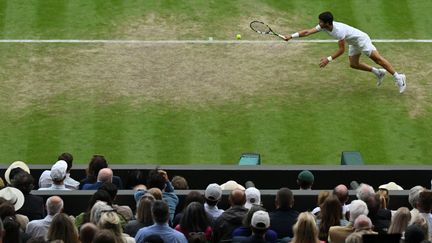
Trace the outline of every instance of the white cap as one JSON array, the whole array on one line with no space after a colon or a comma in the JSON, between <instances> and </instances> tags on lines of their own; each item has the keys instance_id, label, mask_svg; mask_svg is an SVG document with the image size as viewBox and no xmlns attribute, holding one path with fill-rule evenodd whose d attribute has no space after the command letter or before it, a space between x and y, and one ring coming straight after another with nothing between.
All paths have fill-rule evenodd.
<instances>
[{"instance_id":1,"label":"white cap","mask_svg":"<svg viewBox=\"0 0 432 243\"><path fill-rule=\"evenodd\" d=\"M205 198L210 200L212 201L216 201L220 199L222 195L222 191L221 187L217 184L215 183L213 183L208 185L205 191Z\"/></svg>"},{"instance_id":2,"label":"white cap","mask_svg":"<svg viewBox=\"0 0 432 243\"><path fill-rule=\"evenodd\" d=\"M237 182L233 180L230 180L225 183L221 185L222 190L233 190L237 189L244 190L246 189L241 185L237 183Z\"/></svg>"},{"instance_id":3,"label":"white cap","mask_svg":"<svg viewBox=\"0 0 432 243\"><path fill-rule=\"evenodd\" d=\"M380 187L379 185L379 189L394 190L403 190L403 188L395 183L396 182L389 182L389 183L381 185Z\"/></svg>"},{"instance_id":4,"label":"white cap","mask_svg":"<svg viewBox=\"0 0 432 243\"><path fill-rule=\"evenodd\" d=\"M63 160L59 160L52 166L50 174L52 180L55 181L61 181L65 179L66 175L67 167L67 163Z\"/></svg>"},{"instance_id":5,"label":"white cap","mask_svg":"<svg viewBox=\"0 0 432 243\"><path fill-rule=\"evenodd\" d=\"M265 229L269 228L270 224L270 220L269 215L267 212L260 210L254 213L251 220L251 226L257 229Z\"/></svg>"},{"instance_id":6,"label":"white cap","mask_svg":"<svg viewBox=\"0 0 432 243\"><path fill-rule=\"evenodd\" d=\"M245 208L249 209L254 205L261 205L260 192L257 188L253 187L250 187L245 190L246 200L246 202L244 206Z\"/></svg>"}]
</instances>

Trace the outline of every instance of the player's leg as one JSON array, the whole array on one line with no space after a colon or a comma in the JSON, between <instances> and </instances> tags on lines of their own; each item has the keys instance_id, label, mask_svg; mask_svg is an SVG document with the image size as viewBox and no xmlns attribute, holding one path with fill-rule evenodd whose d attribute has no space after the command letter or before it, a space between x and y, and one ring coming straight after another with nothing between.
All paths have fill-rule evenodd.
<instances>
[{"instance_id":1,"label":"player's leg","mask_svg":"<svg viewBox=\"0 0 432 243\"><path fill-rule=\"evenodd\" d=\"M385 58L381 56L377 50L373 50L370 54L369 57L376 63L384 68L391 74L393 75L395 81L399 87L400 94L401 93L403 93L406 88L406 77L404 74L400 74L396 72L392 65Z\"/></svg>"},{"instance_id":2,"label":"player's leg","mask_svg":"<svg viewBox=\"0 0 432 243\"><path fill-rule=\"evenodd\" d=\"M349 56L350 66L351 68L361 70L370 72L372 71L372 67L364 63L362 63L360 62L360 58L361 54L360 53L352 56L351 55Z\"/></svg>"}]
</instances>

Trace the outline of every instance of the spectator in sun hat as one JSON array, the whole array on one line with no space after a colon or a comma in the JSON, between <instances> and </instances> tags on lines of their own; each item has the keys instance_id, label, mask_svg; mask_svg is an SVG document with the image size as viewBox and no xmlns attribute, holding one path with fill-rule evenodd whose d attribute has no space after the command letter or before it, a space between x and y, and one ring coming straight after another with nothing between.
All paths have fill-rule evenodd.
<instances>
[{"instance_id":1,"label":"spectator in sun hat","mask_svg":"<svg viewBox=\"0 0 432 243\"><path fill-rule=\"evenodd\" d=\"M229 190L231 191L235 189L245 190L245 188L241 185L237 183L237 182L233 180L228 180L230 181L225 182L227 183L221 184L221 189L224 190Z\"/></svg>"},{"instance_id":2,"label":"spectator in sun hat","mask_svg":"<svg viewBox=\"0 0 432 243\"><path fill-rule=\"evenodd\" d=\"M314 175L308 170L303 170L298 174L297 181L298 186L299 184L300 190L310 190L314 182Z\"/></svg>"},{"instance_id":3,"label":"spectator in sun hat","mask_svg":"<svg viewBox=\"0 0 432 243\"><path fill-rule=\"evenodd\" d=\"M204 193L205 199L204 207L206 212L211 218L211 220L215 220L217 218L225 211L223 210L218 208L217 204L221 199L222 195L222 191L221 187L217 184L213 183L208 185Z\"/></svg>"},{"instance_id":4,"label":"spectator in sun hat","mask_svg":"<svg viewBox=\"0 0 432 243\"><path fill-rule=\"evenodd\" d=\"M62 160L58 160L52 167L50 173L51 178L53 183L50 187L44 188L39 188L39 190L71 190L65 186L64 181L66 179L67 169L67 163Z\"/></svg>"},{"instance_id":5,"label":"spectator in sun hat","mask_svg":"<svg viewBox=\"0 0 432 243\"><path fill-rule=\"evenodd\" d=\"M45 215L45 208L44 199L40 196L34 195L30 193L34 186L34 180L33 176L24 171L17 174L12 181L12 187L16 188L22 192L25 198L24 205L16 213L24 215L28 217L31 222L31 220L42 219Z\"/></svg>"},{"instance_id":6,"label":"spectator in sun hat","mask_svg":"<svg viewBox=\"0 0 432 243\"><path fill-rule=\"evenodd\" d=\"M64 160L67 164L67 169L66 178L64 182L66 188L68 188L72 190L76 190L79 186L79 182L70 177L70 171L72 167L73 160L73 156L69 153L62 153L58 158L58 160ZM45 170L41 175L39 179L39 188L43 188L50 187L52 184L52 180L50 174L50 170Z\"/></svg>"},{"instance_id":7,"label":"spectator in sun hat","mask_svg":"<svg viewBox=\"0 0 432 243\"><path fill-rule=\"evenodd\" d=\"M5 172L4 177L8 185L12 184L11 183L11 181L14 177L14 176L20 172L24 171L30 174L30 170L26 163L22 161L15 161L9 166Z\"/></svg>"},{"instance_id":8,"label":"spectator in sun hat","mask_svg":"<svg viewBox=\"0 0 432 243\"><path fill-rule=\"evenodd\" d=\"M245 190L246 199L245 208L249 209L254 205L261 205L261 199L260 192L257 188L253 187L250 187Z\"/></svg>"},{"instance_id":9,"label":"spectator in sun hat","mask_svg":"<svg viewBox=\"0 0 432 243\"><path fill-rule=\"evenodd\" d=\"M15 221L19 223L22 230L26 230L25 229L29 221L28 217L20 214L16 214L16 211L20 209L23 205L25 200L23 193L19 190L15 188L11 187L6 187L0 190L0 205L1 207L9 205L10 207L14 207L9 210L13 210L12 215L1 215L2 217L7 216L13 216L17 219ZM0 211L4 211L5 210L0 210Z\"/></svg>"}]
</instances>

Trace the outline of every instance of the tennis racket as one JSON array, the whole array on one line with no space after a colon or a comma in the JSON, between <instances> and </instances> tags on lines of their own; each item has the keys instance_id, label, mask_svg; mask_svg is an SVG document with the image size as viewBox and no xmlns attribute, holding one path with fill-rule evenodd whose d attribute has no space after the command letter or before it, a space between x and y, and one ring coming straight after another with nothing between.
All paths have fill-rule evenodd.
<instances>
[{"instance_id":1,"label":"tennis racket","mask_svg":"<svg viewBox=\"0 0 432 243\"><path fill-rule=\"evenodd\" d=\"M286 40L285 36L282 35L275 32L266 24L260 21L255 21L257 20L250 22L250 28L256 32L260 34L269 35L274 35L284 40Z\"/></svg>"}]
</instances>

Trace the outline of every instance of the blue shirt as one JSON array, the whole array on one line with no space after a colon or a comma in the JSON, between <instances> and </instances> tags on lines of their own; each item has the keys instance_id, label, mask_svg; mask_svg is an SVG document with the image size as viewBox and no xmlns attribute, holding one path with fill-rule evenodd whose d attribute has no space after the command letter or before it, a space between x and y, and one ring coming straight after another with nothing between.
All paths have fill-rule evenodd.
<instances>
[{"instance_id":1,"label":"blue shirt","mask_svg":"<svg viewBox=\"0 0 432 243\"><path fill-rule=\"evenodd\" d=\"M162 238L164 242L177 243L186 243L188 242L184 235L180 232L169 227L167 223L163 224L158 224L156 223L151 226L147 227L145 227L139 230L136 235L135 238L136 243L143 243L145 238L151 235L158 235Z\"/></svg>"}]
</instances>

